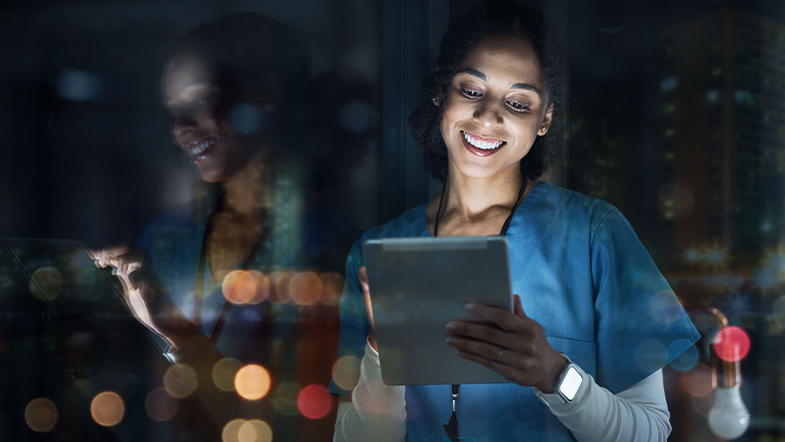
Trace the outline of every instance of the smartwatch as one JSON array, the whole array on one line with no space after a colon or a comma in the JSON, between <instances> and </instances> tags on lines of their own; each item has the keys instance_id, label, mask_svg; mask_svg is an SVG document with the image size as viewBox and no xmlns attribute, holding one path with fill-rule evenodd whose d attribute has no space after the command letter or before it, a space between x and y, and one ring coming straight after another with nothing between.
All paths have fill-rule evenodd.
<instances>
[{"instance_id":1,"label":"smartwatch","mask_svg":"<svg viewBox=\"0 0 785 442\"><path fill-rule=\"evenodd\" d=\"M554 393L547 394L535 388L534 392L542 402L549 406L555 404L565 404L573 401L583 382L583 376L578 366L568 359L568 363L562 371L559 377Z\"/></svg>"}]
</instances>

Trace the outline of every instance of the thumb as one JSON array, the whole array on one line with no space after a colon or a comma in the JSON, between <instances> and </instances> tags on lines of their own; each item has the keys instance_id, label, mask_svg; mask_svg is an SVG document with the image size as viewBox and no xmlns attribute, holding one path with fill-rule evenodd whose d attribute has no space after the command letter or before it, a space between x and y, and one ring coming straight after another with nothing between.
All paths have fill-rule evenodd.
<instances>
[{"instance_id":1,"label":"thumb","mask_svg":"<svg viewBox=\"0 0 785 442\"><path fill-rule=\"evenodd\" d=\"M526 318L527 317L523 310L520 298L520 296L516 294L514 296L513 294L514 302L514 314L518 316Z\"/></svg>"}]
</instances>

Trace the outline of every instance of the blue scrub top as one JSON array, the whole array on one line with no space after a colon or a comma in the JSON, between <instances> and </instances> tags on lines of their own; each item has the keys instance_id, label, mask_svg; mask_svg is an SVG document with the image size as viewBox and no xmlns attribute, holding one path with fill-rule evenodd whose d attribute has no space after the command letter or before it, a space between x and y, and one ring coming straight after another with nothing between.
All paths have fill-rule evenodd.
<instances>
[{"instance_id":1,"label":"blue scrub top","mask_svg":"<svg viewBox=\"0 0 785 442\"><path fill-rule=\"evenodd\" d=\"M520 295L524 313L542 326L552 347L565 354L611 393L618 393L641 381L667 364L699 339L699 334L628 222L615 207L605 202L542 181L536 183L513 217L507 233L513 292ZM559 441L574 440L571 434L533 393L532 388L510 384L462 385L456 411L460 435L482 441ZM363 266L362 245L366 240L389 237L430 237L424 205L407 212L387 224L365 233L353 246L346 265L346 280L341 307L341 332L338 356L351 355L361 360L370 329L357 277L358 269ZM407 441L440 441L452 410L451 385L406 386ZM333 382L329 391L339 394L350 394Z\"/></svg>"}]
</instances>

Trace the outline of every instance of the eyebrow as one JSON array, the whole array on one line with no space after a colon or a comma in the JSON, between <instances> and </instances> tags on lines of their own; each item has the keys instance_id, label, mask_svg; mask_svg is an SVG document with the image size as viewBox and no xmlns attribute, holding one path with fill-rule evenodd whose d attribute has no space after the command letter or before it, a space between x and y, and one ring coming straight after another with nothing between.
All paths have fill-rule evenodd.
<instances>
[{"instance_id":1,"label":"eyebrow","mask_svg":"<svg viewBox=\"0 0 785 442\"><path fill-rule=\"evenodd\" d=\"M511 89L521 89L534 91L536 93L540 96L542 96L542 94L538 88L528 83L515 83L510 86ZM487 81L487 77L481 72L475 69L471 68L466 68L456 72L456 75L462 73L467 73L476 77L484 81Z\"/></svg>"}]
</instances>

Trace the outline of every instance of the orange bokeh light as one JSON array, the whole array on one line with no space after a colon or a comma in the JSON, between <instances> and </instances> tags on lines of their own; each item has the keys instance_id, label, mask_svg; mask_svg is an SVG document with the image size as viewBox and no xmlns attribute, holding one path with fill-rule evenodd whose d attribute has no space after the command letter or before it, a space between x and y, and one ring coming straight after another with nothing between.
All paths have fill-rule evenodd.
<instances>
[{"instance_id":1,"label":"orange bokeh light","mask_svg":"<svg viewBox=\"0 0 785 442\"><path fill-rule=\"evenodd\" d=\"M253 300L256 296L257 290L257 280L251 272L240 270L236 270L227 274L222 283L222 292L225 298L230 302L234 304L246 304Z\"/></svg>"},{"instance_id":2,"label":"orange bokeh light","mask_svg":"<svg viewBox=\"0 0 785 442\"><path fill-rule=\"evenodd\" d=\"M312 384L303 388L300 392L297 399L297 404L301 414L310 419L319 419L327 415L330 411L332 404L332 397L327 391L326 387L318 384Z\"/></svg>"},{"instance_id":3,"label":"orange bokeh light","mask_svg":"<svg viewBox=\"0 0 785 442\"><path fill-rule=\"evenodd\" d=\"M696 397L704 397L712 391L712 375L711 368L704 364L698 364L696 367L682 374L681 379L682 388L691 396Z\"/></svg>"},{"instance_id":4,"label":"orange bokeh light","mask_svg":"<svg viewBox=\"0 0 785 442\"><path fill-rule=\"evenodd\" d=\"M252 364L242 367L237 373L234 380L235 388L238 394L245 399L250 400L257 400L265 396L270 389L271 381L270 377L266 369L259 365Z\"/></svg>"},{"instance_id":5,"label":"orange bokeh light","mask_svg":"<svg viewBox=\"0 0 785 442\"><path fill-rule=\"evenodd\" d=\"M58 413L56 405L49 398L35 398L26 405L24 415L25 421L32 430L41 433L51 431L57 422L58 418Z\"/></svg>"},{"instance_id":6,"label":"orange bokeh light","mask_svg":"<svg viewBox=\"0 0 785 442\"><path fill-rule=\"evenodd\" d=\"M258 304L264 301L269 298L270 293L271 289L271 282L269 277L263 273L255 270L251 270L250 273L254 278L256 282L256 291L254 297L247 303L252 304Z\"/></svg>"},{"instance_id":7,"label":"orange bokeh light","mask_svg":"<svg viewBox=\"0 0 785 442\"><path fill-rule=\"evenodd\" d=\"M301 272L294 275L289 282L289 293L293 301L299 305L306 306L313 305L321 298L322 292L322 284L319 276L312 272Z\"/></svg>"},{"instance_id":8,"label":"orange bokeh light","mask_svg":"<svg viewBox=\"0 0 785 442\"><path fill-rule=\"evenodd\" d=\"M276 299L280 302L283 303L289 302L291 299L289 291L289 285L291 280L295 273L290 271L279 271L274 273L270 276L274 282L275 292Z\"/></svg>"},{"instance_id":9,"label":"orange bokeh light","mask_svg":"<svg viewBox=\"0 0 785 442\"><path fill-rule=\"evenodd\" d=\"M92 401L90 408L91 414L96 423L103 426L110 427L116 425L123 419L125 411L125 406L123 400L117 393L110 391L105 391L95 396Z\"/></svg>"},{"instance_id":10,"label":"orange bokeh light","mask_svg":"<svg viewBox=\"0 0 785 442\"><path fill-rule=\"evenodd\" d=\"M145 401L145 410L152 419L159 422L164 422L172 419L178 410L178 401L170 396L163 387L159 387L152 390L147 394Z\"/></svg>"},{"instance_id":11,"label":"orange bokeh light","mask_svg":"<svg viewBox=\"0 0 785 442\"><path fill-rule=\"evenodd\" d=\"M718 357L726 361L733 362L738 361L747 356L750 348L750 340L747 334L741 328L734 326L729 326L721 329L714 338L713 345Z\"/></svg>"}]
</instances>

